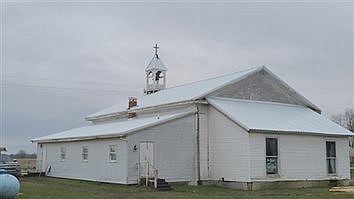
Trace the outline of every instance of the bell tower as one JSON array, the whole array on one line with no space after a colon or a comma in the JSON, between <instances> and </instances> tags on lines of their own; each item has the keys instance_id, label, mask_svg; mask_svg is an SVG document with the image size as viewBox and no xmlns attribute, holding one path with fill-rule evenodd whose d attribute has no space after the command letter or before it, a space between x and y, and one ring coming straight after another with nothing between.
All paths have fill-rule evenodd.
<instances>
[{"instance_id":1,"label":"bell tower","mask_svg":"<svg viewBox=\"0 0 354 199\"><path fill-rule=\"evenodd\" d=\"M158 50L159 48L156 43L154 47L153 47L155 52L154 56L145 69L146 75L146 85L144 91L144 93L149 94L157 92L166 88L166 76L167 68L166 68L161 60L158 55Z\"/></svg>"}]
</instances>

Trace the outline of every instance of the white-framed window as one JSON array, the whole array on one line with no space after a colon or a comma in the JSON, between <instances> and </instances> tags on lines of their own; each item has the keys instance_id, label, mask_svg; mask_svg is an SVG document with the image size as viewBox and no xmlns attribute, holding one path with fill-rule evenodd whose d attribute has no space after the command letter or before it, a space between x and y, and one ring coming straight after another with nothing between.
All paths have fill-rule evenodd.
<instances>
[{"instance_id":1,"label":"white-framed window","mask_svg":"<svg viewBox=\"0 0 354 199\"><path fill-rule=\"evenodd\" d=\"M330 175L335 175L336 173L336 143L333 141L326 141L326 155L327 173Z\"/></svg>"},{"instance_id":2,"label":"white-framed window","mask_svg":"<svg viewBox=\"0 0 354 199\"><path fill-rule=\"evenodd\" d=\"M89 150L88 146L82 146L82 160L83 162L87 162L88 160L88 156Z\"/></svg>"},{"instance_id":3,"label":"white-framed window","mask_svg":"<svg viewBox=\"0 0 354 199\"><path fill-rule=\"evenodd\" d=\"M112 162L117 162L117 145L110 145L109 148L109 161Z\"/></svg>"},{"instance_id":4,"label":"white-framed window","mask_svg":"<svg viewBox=\"0 0 354 199\"><path fill-rule=\"evenodd\" d=\"M63 146L61 147L60 148L60 159L63 163L66 159L66 148L67 147Z\"/></svg>"},{"instance_id":5,"label":"white-framed window","mask_svg":"<svg viewBox=\"0 0 354 199\"><path fill-rule=\"evenodd\" d=\"M266 173L267 175L278 174L278 139L276 138L266 138Z\"/></svg>"}]
</instances>

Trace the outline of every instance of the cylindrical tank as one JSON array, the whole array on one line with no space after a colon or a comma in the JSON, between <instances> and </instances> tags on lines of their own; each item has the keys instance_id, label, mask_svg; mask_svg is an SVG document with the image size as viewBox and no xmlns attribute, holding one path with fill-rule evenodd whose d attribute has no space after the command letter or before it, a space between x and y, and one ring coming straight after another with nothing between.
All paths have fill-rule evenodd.
<instances>
[{"instance_id":1,"label":"cylindrical tank","mask_svg":"<svg viewBox=\"0 0 354 199\"><path fill-rule=\"evenodd\" d=\"M15 176L9 174L8 175L4 169L0 169L0 198L3 199L14 199L19 191L20 187L20 184L18 180Z\"/></svg>"}]
</instances>

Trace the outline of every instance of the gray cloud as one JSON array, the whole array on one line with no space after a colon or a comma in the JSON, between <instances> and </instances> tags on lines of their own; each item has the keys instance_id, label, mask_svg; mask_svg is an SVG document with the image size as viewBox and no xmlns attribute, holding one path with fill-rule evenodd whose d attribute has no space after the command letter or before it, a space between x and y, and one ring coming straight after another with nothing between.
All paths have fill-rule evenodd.
<instances>
[{"instance_id":1,"label":"gray cloud","mask_svg":"<svg viewBox=\"0 0 354 199\"><path fill-rule=\"evenodd\" d=\"M349 107L354 107L353 55L353 26L352 3L205 3L27 3L18 3L5 2L2 15L3 32L3 72L2 76L3 102L2 118L3 122L1 142L14 153L23 148L30 152L36 150L28 139L86 124L82 117L126 98L131 95L139 95L144 87L144 69L152 56L152 45L157 41L161 47L160 56L168 68L168 85L172 86L239 70L245 67L265 65L309 99L321 107L326 115L338 113ZM37 86L33 87L18 86L18 84Z\"/></svg>"}]
</instances>

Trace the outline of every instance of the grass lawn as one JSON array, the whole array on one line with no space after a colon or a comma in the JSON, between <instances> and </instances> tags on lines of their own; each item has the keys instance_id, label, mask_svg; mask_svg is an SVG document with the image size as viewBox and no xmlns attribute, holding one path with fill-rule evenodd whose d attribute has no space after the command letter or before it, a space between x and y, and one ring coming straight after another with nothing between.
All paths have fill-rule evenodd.
<instances>
[{"instance_id":1,"label":"grass lawn","mask_svg":"<svg viewBox=\"0 0 354 199\"><path fill-rule=\"evenodd\" d=\"M354 198L354 193L336 193L328 192L327 188L286 189L280 189L253 191L244 191L208 186L191 186L179 184L177 185L173 185L173 191L163 192L156 192L150 189L133 185L129 186L125 185L118 185L92 182L42 177L29 177L21 179L21 187L20 194L16 199L42 199L46 198L55 199L78 199L82 198L87 199L108 199L143 198L150 199L169 198L190 199L188 198L207 199L216 198L265 199L282 199L293 198L300 199L304 198L315 199L330 199L339 198L343 199L348 198Z\"/></svg>"}]
</instances>

